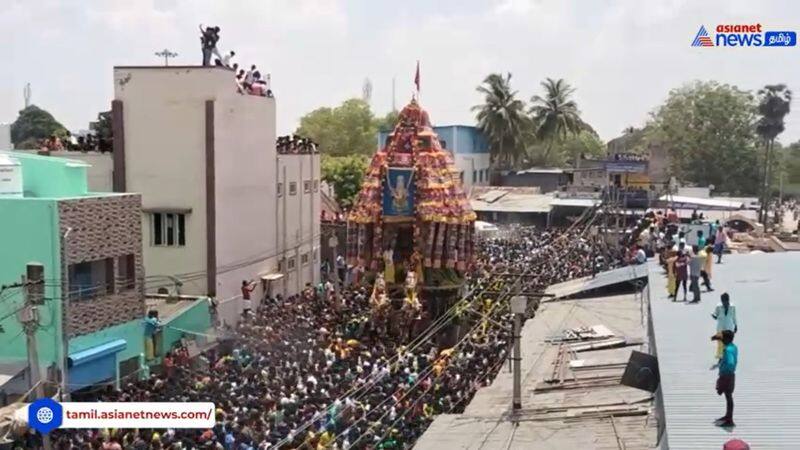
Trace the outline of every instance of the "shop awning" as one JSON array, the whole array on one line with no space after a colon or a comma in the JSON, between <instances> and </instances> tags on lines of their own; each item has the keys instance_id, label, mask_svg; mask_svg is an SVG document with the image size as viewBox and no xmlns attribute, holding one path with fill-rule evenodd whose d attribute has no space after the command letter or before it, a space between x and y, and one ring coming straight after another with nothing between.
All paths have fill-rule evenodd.
<instances>
[{"instance_id":1,"label":"shop awning","mask_svg":"<svg viewBox=\"0 0 800 450\"><path fill-rule=\"evenodd\" d=\"M70 392L95 385L99 383L115 379L117 372L117 353L125 349L127 345L126 339L118 339L70 354L68 358Z\"/></svg>"},{"instance_id":2,"label":"shop awning","mask_svg":"<svg viewBox=\"0 0 800 450\"><path fill-rule=\"evenodd\" d=\"M282 279L285 275L282 273L271 273L261 276L261 279L265 281L274 281Z\"/></svg>"}]
</instances>

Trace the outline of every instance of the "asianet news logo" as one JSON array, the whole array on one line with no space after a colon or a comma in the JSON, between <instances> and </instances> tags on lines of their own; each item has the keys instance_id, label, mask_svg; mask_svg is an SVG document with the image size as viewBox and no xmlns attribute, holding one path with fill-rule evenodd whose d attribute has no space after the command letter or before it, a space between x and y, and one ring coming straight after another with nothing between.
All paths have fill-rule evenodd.
<instances>
[{"instance_id":1,"label":"asianet news logo","mask_svg":"<svg viewBox=\"0 0 800 450\"><path fill-rule=\"evenodd\" d=\"M737 25L723 24L717 25L715 29L715 35L709 33L706 28L702 24L690 46L695 47L760 47L764 46L775 47L787 47L796 45L796 31L764 31L760 23L754 24L735 24Z\"/></svg>"}]
</instances>

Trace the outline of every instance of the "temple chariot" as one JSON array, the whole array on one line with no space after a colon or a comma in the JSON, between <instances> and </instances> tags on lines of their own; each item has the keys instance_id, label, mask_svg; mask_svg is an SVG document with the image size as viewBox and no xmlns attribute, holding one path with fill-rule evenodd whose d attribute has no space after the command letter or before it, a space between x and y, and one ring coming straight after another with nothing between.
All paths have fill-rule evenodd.
<instances>
[{"instance_id":1,"label":"temple chariot","mask_svg":"<svg viewBox=\"0 0 800 450\"><path fill-rule=\"evenodd\" d=\"M361 189L348 218L349 227L347 252L350 265L363 270L374 286L371 299L373 321L391 333L412 335L446 312L460 296L466 272L472 262L474 243L474 222L476 217L463 190L458 171L454 167L452 154L443 148L430 123L429 116L413 99L400 113L398 122L381 149L374 155L367 169Z\"/></svg>"}]
</instances>

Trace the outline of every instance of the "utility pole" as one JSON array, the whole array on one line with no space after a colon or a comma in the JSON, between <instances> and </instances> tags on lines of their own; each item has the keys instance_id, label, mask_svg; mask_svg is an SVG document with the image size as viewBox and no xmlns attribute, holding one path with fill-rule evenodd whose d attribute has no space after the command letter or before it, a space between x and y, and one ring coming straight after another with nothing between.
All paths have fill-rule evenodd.
<instances>
[{"instance_id":1,"label":"utility pole","mask_svg":"<svg viewBox=\"0 0 800 450\"><path fill-rule=\"evenodd\" d=\"M396 80L394 76L392 79L392 112L393 112L397 111L396 106L396 94L395 96Z\"/></svg>"},{"instance_id":2,"label":"utility pole","mask_svg":"<svg viewBox=\"0 0 800 450\"><path fill-rule=\"evenodd\" d=\"M24 99L24 106L26 110L30 105L31 103L31 87L30 83L26 83L26 85L23 91Z\"/></svg>"},{"instance_id":3,"label":"utility pole","mask_svg":"<svg viewBox=\"0 0 800 450\"><path fill-rule=\"evenodd\" d=\"M333 275L334 294L337 306L339 303L340 298L339 295L339 284L338 269L336 266L336 261L338 245L338 238L334 229L333 233L328 241L328 245L331 250L333 257L332 267L329 267L329 273L332 273Z\"/></svg>"},{"instance_id":4,"label":"utility pole","mask_svg":"<svg viewBox=\"0 0 800 450\"><path fill-rule=\"evenodd\" d=\"M45 393L39 361L36 335L39 325L39 313L38 306L44 304L44 266L39 263L28 263L26 267L26 275L22 276L25 304L19 315L19 319L26 334L26 340L28 355L30 378L29 383L31 387L35 386L36 398L45 398ZM52 450L52 444L49 434L42 434L44 450Z\"/></svg>"},{"instance_id":5,"label":"utility pole","mask_svg":"<svg viewBox=\"0 0 800 450\"><path fill-rule=\"evenodd\" d=\"M522 318L527 308L527 297L523 296L516 296L511 298L511 310L514 315L513 332L514 347L512 360L513 362L513 384L512 411L515 412L521 409L521 350L520 346L521 342L521 328Z\"/></svg>"},{"instance_id":6,"label":"utility pole","mask_svg":"<svg viewBox=\"0 0 800 450\"><path fill-rule=\"evenodd\" d=\"M69 326L71 301L69 277L68 269L65 269L66 272L63 277L64 281L62 288L62 306L63 310L61 315L62 327L62 337L61 356L59 359L59 367L61 375L60 391L61 401L70 401L70 396L68 386L68 371L69 343L70 331ZM62 254L66 254L69 236L73 228L69 226L62 237Z\"/></svg>"}]
</instances>

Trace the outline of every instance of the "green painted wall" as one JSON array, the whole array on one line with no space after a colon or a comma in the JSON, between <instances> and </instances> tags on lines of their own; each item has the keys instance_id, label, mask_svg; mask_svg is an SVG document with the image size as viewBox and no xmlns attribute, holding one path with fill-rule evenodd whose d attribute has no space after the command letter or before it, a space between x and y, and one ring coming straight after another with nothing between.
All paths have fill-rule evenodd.
<instances>
[{"instance_id":1,"label":"green painted wall","mask_svg":"<svg viewBox=\"0 0 800 450\"><path fill-rule=\"evenodd\" d=\"M23 188L25 197L50 198L61 198L85 196L88 192L87 165L81 161L37 155L14 153L10 153L10 156L16 159L22 164Z\"/></svg>"},{"instance_id":2,"label":"green painted wall","mask_svg":"<svg viewBox=\"0 0 800 450\"><path fill-rule=\"evenodd\" d=\"M41 363L44 367L57 359L60 333L60 301L61 291L54 281L60 279L60 251L57 204L53 199L0 199L0 284L6 285L20 281L20 276L25 273L27 262L38 262L44 264L44 276L47 281L45 289L45 304L39 308L41 326L37 336L37 345ZM20 288L4 292L0 304L0 318L5 317L0 323L4 331L0 336L0 360L27 360L26 338L16 314L12 314L25 302Z\"/></svg>"},{"instance_id":3,"label":"green painted wall","mask_svg":"<svg viewBox=\"0 0 800 450\"><path fill-rule=\"evenodd\" d=\"M163 355L172 348L173 344L181 339L182 335L186 334L188 338L193 339L197 336L190 333L185 333L179 330L186 330L196 333L208 333L211 326L211 319L208 306L208 303L206 299L195 300L195 301L177 314L170 320L165 322L162 331L161 347L159 354Z\"/></svg>"}]
</instances>

